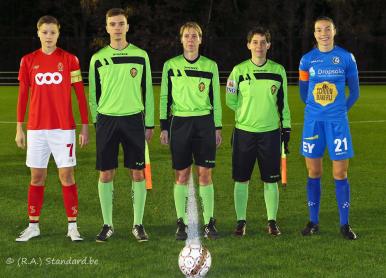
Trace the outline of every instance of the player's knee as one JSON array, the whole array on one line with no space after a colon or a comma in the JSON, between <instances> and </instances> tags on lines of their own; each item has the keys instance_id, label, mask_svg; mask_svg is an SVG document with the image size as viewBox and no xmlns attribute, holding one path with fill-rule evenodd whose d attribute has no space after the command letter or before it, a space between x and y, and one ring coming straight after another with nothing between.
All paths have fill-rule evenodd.
<instances>
[{"instance_id":1,"label":"player's knee","mask_svg":"<svg viewBox=\"0 0 386 278\"><path fill-rule=\"evenodd\" d=\"M203 186L207 185L212 184L212 180L210 172L209 174L200 175L199 178L199 184L201 185L205 185Z\"/></svg>"},{"instance_id":2,"label":"player's knee","mask_svg":"<svg viewBox=\"0 0 386 278\"><path fill-rule=\"evenodd\" d=\"M144 171L142 170L133 170L132 173L132 180L135 182L139 182L144 180Z\"/></svg>"},{"instance_id":3,"label":"player's knee","mask_svg":"<svg viewBox=\"0 0 386 278\"><path fill-rule=\"evenodd\" d=\"M44 173L35 173L31 175L31 182L29 182L33 185L44 185L46 177L46 174Z\"/></svg>"},{"instance_id":4,"label":"player's knee","mask_svg":"<svg viewBox=\"0 0 386 278\"><path fill-rule=\"evenodd\" d=\"M108 183L112 181L114 177L114 172L110 170L106 170L108 171L100 171L99 180L100 182L104 183Z\"/></svg>"},{"instance_id":5,"label":"player's knee","mask_svg":"<svg viewBox=\"0 0 386 278\"><path fill-rule=\"evenodd\" d=\"M176 183L179 184L187 184L189 179L189 176L190 172L188 171L177 171L176 174Z\"/></svg>"},{"instance_id":6,"label":"player's knee","mask_svg":"<svg viewBox=\"0 0 386 278\"><path fill-rule=\"evenodd\" d=\"M333 175L334 179L338 180L342 180L347 178L347 171L339 170L333 170Z\"/></svg>"},{"instance_id":7,"label":"player's knee","mask_svg":"<svg viewBox=\"0 0 386 278\"><path fill-rule=\"evenodd\" d=\"M309 166L308 169L308 176L312 178L318 178L322 176L323 171L321 167L315 167Z\"/></svg>"}]
</instances>

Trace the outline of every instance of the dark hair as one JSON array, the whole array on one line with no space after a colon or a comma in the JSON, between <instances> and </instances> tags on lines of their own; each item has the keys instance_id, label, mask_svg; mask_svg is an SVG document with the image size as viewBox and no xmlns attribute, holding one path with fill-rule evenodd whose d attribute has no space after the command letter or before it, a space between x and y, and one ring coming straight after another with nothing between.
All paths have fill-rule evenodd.
<instances>
[{"instance_id":1,"label":"dark hair","mask_svg":"<svg viewBox=\"0 0 386 278\"><path fill-rule=\"evenodd\" d=\"M250 30L247 35L247 42L250 43L254 35L257 34L264 36L269 44L271 41L271 36L269 30L267 28L260 26L259 26Z\"/></svg>"},{"instance_id":2,"label":"dark hair","mask_svg":"<svg viewBox=\"0 0 386 278\"><path fill-rule=\"evenodd\" d=\"M107 23L107 19L110 17L121 15L125 16L126 20L127 18L127 14L123 9L119 8L111 8L113 9L109 9L106 13L106 21Z\"/></svg>"},{"instance_id":3,"label":"dark hair","mask_svg":"<svg viewBox=\"0 0 386 278\"><path fill-rule=\"evenodd\" d=\"M40 25L47 24L56 24L58 28L59 29L60 29L60 25L58 20L54 17L50 15L47 15L40 17L37 23L37 27L38 29L42 26Z\"/></svg>"}]
</instances>

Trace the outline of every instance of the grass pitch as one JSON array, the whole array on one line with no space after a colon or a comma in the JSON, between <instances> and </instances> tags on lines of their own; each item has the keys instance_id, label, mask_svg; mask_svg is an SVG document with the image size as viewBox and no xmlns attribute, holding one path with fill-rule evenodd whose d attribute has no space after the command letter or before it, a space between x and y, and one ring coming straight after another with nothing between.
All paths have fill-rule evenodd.
<instances>
[{"instance_id":1,"label":"grass pitch","mask_svg":"<svg viewBox=\"0 0 386 278\"><path fill-rule=\"evenodd\" d=\"M355 152L355 157L350 161L349 178L352 193L350 222L360 238L352 243L344 240L339 233L339 222L330 162L327 155L324 163L320 223L321 235L303 238L300 233L308 218L305 187L306 173L303 159L299 154L300 139L304 107L300 100L297 86L291 86L288 91L293 124L288 161L288 185L286 190L280 189L280 202L278 220L282 233L279 238L271 238L265 233L266 217L262 183L257 168L250 183L247 222L247 236L241 240L231 236L235 223L235 215L233 203L233 183L231 177L231 156L230 137L233 126L233 113L223 105L223 143L218 151L216 167L214 172L215 198L215 213L221 238L216 241L203 241L212 254L213 262L208 277L386 277L385 256L386 252L385 189L386 86L362 86L360 99L349 114ZM15 242L16 237L27 225L26 205L29 171L25 164L25 151L18 149L14 143L17 87L0 87L1 108L0 113L0 191L0 217L2 225L0 232L1 253L0 272L2 277L182 277L177 264L177 257L185 243L174 241L175 213L173 197L173 175L168 148L159 144L159 127L155 132L150 148L154 189L148 193L144 219L144 224L150 237L150 242L138 244L130 233L133 219L129 175L123 167L119 167L115 181L114 218L115 234L106 244L98 244L94 240L102 225L97 186L98 173L95 169L95 137L94 128L90 126L90 144L84 149L77 148L78 165L76 169L76 179L79 186L79 230L85 238L84 242L75 244L65 237L67 226L60 185L54 163L50 162L44 204L41 217L41 237L24 244ZM155 99L157 103L159 88L155 86Z\"/></svg>"}]
</instances>

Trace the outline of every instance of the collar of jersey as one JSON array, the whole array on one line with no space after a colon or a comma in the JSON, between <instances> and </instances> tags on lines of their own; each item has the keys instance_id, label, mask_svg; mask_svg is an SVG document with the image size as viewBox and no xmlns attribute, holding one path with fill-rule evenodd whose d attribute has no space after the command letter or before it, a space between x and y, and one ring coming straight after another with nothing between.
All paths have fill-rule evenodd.
<instances>
[{"instance_id":1,"label":"collar of jersey","mask_svg":"<svg viewBox=\"0 0 386 278\"><path fill-rule=\"evenodd\" d=\"M267 58L266 61L261 65L260 66L255 64L252 60L253 59L249 59L251 63L255 66L260 68L265 66L267 64L268 60Z\"/></svg>"},{"instance_id":2,"label":"collar of jersey","mask_svg":"<svg viewBox=\"0 0 386 278\"><path fill-rule=\"evenodd\" d=\"M187 62L191 64L193 64L199 60L200 56L200 53L197 58L193 60L188 60L182 53L182 55Z\"/></svg>"},{"instance_id":3,"label":"collar of jersey","mask_svg":"<svg viewBox=\"0 0 386 278\"><path fill-rule=\"evenodd\" d=\"M110 44L108 46L112 49L116 51L123 51L128 48L131 44L129 42L128 45L124 48L120 50L112 47Z\"/></svg>"}]
</instances>

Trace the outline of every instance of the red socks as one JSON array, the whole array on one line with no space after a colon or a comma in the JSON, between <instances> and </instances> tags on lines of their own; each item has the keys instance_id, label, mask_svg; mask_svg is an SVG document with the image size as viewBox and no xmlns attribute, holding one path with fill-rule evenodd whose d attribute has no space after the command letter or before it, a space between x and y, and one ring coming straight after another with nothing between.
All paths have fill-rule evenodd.
<instances>
[{"instance_id":1,"label":"red socks","mask_svg":"<svg viewBox=\"0 0 386 278\"><path fill-rule=\"evenodd\" d=\"M45 186L37 186L30 184L28 192L28 214L30 217L30 221L31 223L35 223L39 222L39 218L43 202L44 192Z\"/></svg>"},{"instance_id":2,"label":"red socks","mask_svg":"<svg viewBox=\"0 0 386 278\"><path fill-rule=\"evenodd\" d=\"M75 184L68 186L63 186L62 184L62 189L64 204L66 211L67 217L77 217L78 213L78 195L77 188L76 184Z\"/></svg>"}]
</instances>

